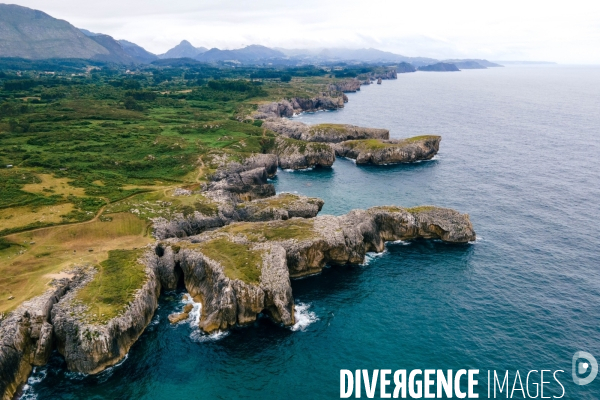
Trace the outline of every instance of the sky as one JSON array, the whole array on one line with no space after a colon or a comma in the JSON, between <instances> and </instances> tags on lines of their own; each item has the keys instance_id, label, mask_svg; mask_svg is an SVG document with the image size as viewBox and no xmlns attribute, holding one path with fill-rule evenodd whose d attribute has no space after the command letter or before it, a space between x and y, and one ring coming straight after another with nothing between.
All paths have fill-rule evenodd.
<instances>
[{"instance_id":1,"label":"sky","mask_svg":"<svg viewBox=\"0 0 600 400\"><path fill-rule=\"evenodd\" d=\"M600 64L600 0L554 1L504 0L500 1L420 0L306 0L298 1L266 0L109 0L86 2L79 0L16 0L15 4L41 10L56 18L65 19L77 27L111 35L117 39L127 39L157 54L163 53L185 39L198 46L232 49L252 44L289 48L375 48L404 55L438 58L485 58L491 60L524 60L551 61L569 64Z\"/></svg>"}]
</instances>

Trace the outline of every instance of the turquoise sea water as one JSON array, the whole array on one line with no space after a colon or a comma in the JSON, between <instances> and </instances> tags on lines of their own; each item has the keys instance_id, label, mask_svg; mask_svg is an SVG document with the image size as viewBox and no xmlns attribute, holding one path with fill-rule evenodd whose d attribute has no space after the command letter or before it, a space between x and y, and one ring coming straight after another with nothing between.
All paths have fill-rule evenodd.
<instances>
[{"instance_id":1,"label":"turquoise sea water","mask_svg":"<svg viewBox=\"0 0 600 400\"><path fill-rule=\"evenodd\" d=\"M558 376L566 391L565 399L600 399L600 377L587 386L576 386L571 379L571 358L576 351L584 350L600 358L600 176L600 67L551 66L547 67L516 67L443 73L400 74L397 80L367 87L349 96L349 103L342 111L308 114L297 118L306 123L339 122L390 129L393 137L406 137L426 133L444 136L436 159L412 165L361 167L346 159L337 160L332 169L297 172L280 171L274 182L278 192L287 191L324 198L324 213L340 215L352 209L387 204L407 206L434 204L469 213L479 239L466 247L426 241L390 244L382 255L370 258L366 265L327 268L321 275L292 282L301 322L295 329L282 328L265 319L222 335L203 336L187 322L171 327L165 316L181 307L180 293L163 294L157 316L123 363L99 375L84 376L67 372L62 358L55 354L49 366L36 369L25 391L24 398L53 399L281 399L339 399L339 369L480 369L478 392L487 399L487 370L510 371L511 388L516 369L524 376L530 370L565 370ZM545 396L562 393L549 375ZM518 390L512 398L524 398Z\"/></svg>"}]
</instances>

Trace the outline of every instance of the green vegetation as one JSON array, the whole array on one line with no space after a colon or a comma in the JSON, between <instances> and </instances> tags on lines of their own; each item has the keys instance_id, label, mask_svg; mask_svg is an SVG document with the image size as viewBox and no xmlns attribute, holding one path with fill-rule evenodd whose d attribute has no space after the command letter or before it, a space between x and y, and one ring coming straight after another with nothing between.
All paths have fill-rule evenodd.
<instances>
[{"instance_id":1,"label":"green vegetation","mask_svg":"<svg viewBox=\"0 0 600 400\"><path fill-rule=\"evenodd\" d=\"M279 137L279 140L277 142L267 143L265 140L265 148L268 148L270 146L275 146L278 153L284 153L287 149L293 152L297 151L301 154L305 154L308 148L311 152L315 152L328 151L329 147L326 143L312 142L308 142L285 137Z\"/></svg>"},{"instance_id":2,"label":"green vegetation","mask_svg":"<svg viewBox=\"0 0 600 400\"><path fill-rule=\"evenodd\" d=\"M256 242L269 241L279 241L292 239L299 240L303 240L313 238L315 234L313 227L313 221L309 219L290 219L292 220L248 223L248 222L235 223L220 229L223 231L232 234L245 236L248 240Z\"/></svg>"},{"instance_id":3,"label":"green vegetation","mask_svg":"<svg viewBox=\"0 0 600 400\"><path fill-rule=\"evenodd\" d=\"M432 206L418 206L416 207L408 208L406 211L413 214L418 213L427 212L435 210L438 207Z\"/></svg>"},{"instance_id":4,"label":"green vegetation","mask_svg":"<svg viewBox=\"0 0 600 400\"><path fill-rule=\"evenodd\" d=\"M353 140L344 142L346 145L354 149L367 150L378 150L387 148L400 147L429 140L435 140L439 138L439 136L429 135L421 135L423 136L418 136L404 139L397 143L388 143L378 139Z\"/></svg>"},{"instance_id":5,"label":"green vegetation","mask_svg":"<svg viewBox=\"0 0 600 400\"><path fill-rule=\"evenodd\" d=\"M106 221L98 220L70 225L45 228L14 234L1 238L3 244L0 248L0 313L12 310L24 301L41 294L49 288L48 284L76 265L99 264L108 257L108 252L115 249L129 250L141 247L153 241L148 235L148 223L131 213L111 214ZM14 295L13 301L7 299ZM6 243L11 245L6 248Z\"/></svg>"},{"instance_id":6,"label":"green vegetation","mask_svg":"<svg viewBox=\"0 0 600 400\"><path fill-rule=\"evenodd\" d=\"M262 262L261 251L251 250L249 245L235 243L225 238L219 238L200 244L198 249L208 257L220 263L224 268L225 275L232 279L238 279L248 283L259 283L261 274Z\"/></svg>"},{"instance_id":7,"label":"green vegetation","mask_svg":"<svg viewBox=\"0 0 600 400\"><path fill-rule=\"evenodd\" d=\"M417 136L405 139L404 140L405 142L412 143L429 140L434 140L439 138L441 136L431 135L420 135L422 136Z\"/></svg>"},{"instance_id":8,"label":"green vegetation","mask_svg":"<svg viewBox=\"0 0 600 400\"><path fill-rule=\"evenodd\" d=\"M373 150L377 150L395 146L397 146L393 144L385 143L378 139L367 139L363 140L354 140L343 142L348 146L355 149Z\"/></svg>"},{"instance_id":9,"label":"green vegetation","mask_svg":"<svg viewBox=\"0 0 600 400\"><path fill-rule=\"evenodd\" d=\"M103 323L119 315L134 298L135 292L142 287L146 280L145 266L137 260L142 255L142 250L113 250L108 252L108 259L99 264L98 271L91 282L81 289L77 294L76 299L89 307L85 317L89 322Z\"/></svg>"},{"instance_id":10,"label":"green vegetation","mask_svg":"<svg viewBox=\"0 0 600 400\"><path fill-rule=\"evenodd\" d=\"M319 125L314 125L310 127L309 133L312 135L319 131L334 131L340 133L346 133L347 129L345 124L317 124Z\"/></svg>"},{"instance_id":11,"label":"green vegetation","mask_svg":"<svg viewBox=\"0 0 600 400\"><path fill-rule=\"evenodd\" d=\"M263 103L296 97L308 98L320 95L335 81L330 68L309 66L280 68L214 66L185 62L168 65L162 59L151 65L130 68L102 62L78 60L30 60L0 58L0 312L12 311L24 301L43 293L52 281L67 276L74 265L97 265L100 271L79 297L92 308L86 318L101 323L118 313L144 281L144 268L135 262L140 248L152 241L150 219L156 217L168 218L175 213L190 214L197 211L209 216L217 213L217 205L197 192L224 159L242 161L251 154L268 152L274 147L276 134L262 128L262 123L249 117ZM302 240L313 236L312 221L280 221L272 224L234 224L227 228L230 232L244 235L253 241L297 239ZM205 250L217 257L229 257L227 273L248 281L259 280L260 255L231 243L215 242ZM293 201L292 197L283 196L265 202L270 207L280 206L280 202ZM294 141L288 143L305 152L307 144ZM177 188L189 189L193 194L174 195ZM326 148L324 144L310 143L315 150Z\"/></svg>"}]
</instances>

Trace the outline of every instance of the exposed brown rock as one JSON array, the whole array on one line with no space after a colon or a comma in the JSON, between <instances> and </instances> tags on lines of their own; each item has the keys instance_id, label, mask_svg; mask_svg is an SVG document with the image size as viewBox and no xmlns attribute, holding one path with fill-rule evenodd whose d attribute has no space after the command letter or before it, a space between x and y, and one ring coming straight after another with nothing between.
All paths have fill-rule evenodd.
<instances>
[{"instance_id":1,"label":"exposed brown rock","mask_svg":"<svg viewBox=\"0 0 600 400\"><path fill-rule=\"evenodd\" d=\"M168 319L171 324L175 324L181 321L187 320L189 316L189 314L188 312L184 312L182 313L178 313L170 314L168 317Z\"/></svg>"}]
</instances>

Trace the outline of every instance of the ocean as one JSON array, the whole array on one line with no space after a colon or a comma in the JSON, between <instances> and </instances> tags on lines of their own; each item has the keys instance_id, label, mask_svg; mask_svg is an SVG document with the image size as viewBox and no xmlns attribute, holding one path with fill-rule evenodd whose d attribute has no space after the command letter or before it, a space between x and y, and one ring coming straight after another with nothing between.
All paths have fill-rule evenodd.
<instances>
[{"instance_id":1,"label":"ocean","mask_svg":"<svg viewBox=\"0 0 600 400\"><path fill-rule=\"evenodd\" d=\"M164 293L154 320L122 363L94 377L67 372L63 359L56 353L48 366L36 368L21 398L54 399L331 399L340 397L340 370L373 369L480 369L476 393L487 399L487 371L497 371L502 380L507 369L511 391L517 369L524 385L527 372L546 370L544 396L560 396L562 390L551 375L555 372L565 391L564 399L600 399L600 377L584 387L572 383L571 362L575 351L586 351L600 359L600 228L595 219L600 216L600 66L515 66L445 73L423 72L400 74L396 80L363 87L359 93L348 94L349 101L343 110L300 115L294 119L307 123L344 123L389 129L394 139L432 133L443 137L438 155L432 160L409 165L358 166L348 159L337 159L332 168L290 172L281 170L273 181L278 192L293 192L325 199L322 214L342 215L352 209L383 205L417 206L429 204L453 208L469 214L479 239L473 244L459 246L430 241L392 243L383 254L370 254L364 265L332 266L319 275L292 282L298 321L293 328L280 327L264 317L253 325L214 335L203 335L194 326L194 319L172 326L166 316L181 308L181 292ZM534 396L540 373L531 373L529 389ZM518 384L512 398L523 398Z\"/></svg>"}]
</instances>

